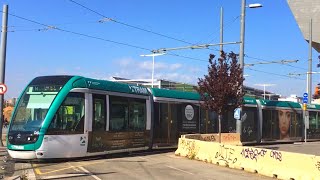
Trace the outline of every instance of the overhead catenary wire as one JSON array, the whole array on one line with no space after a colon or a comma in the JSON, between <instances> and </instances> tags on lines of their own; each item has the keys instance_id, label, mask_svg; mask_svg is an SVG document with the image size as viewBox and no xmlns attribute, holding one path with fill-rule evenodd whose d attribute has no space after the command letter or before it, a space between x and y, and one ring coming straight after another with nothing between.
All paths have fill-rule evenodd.
<instances>
[{"instance_id":1,"label":"overhead catenary wire","mask_svg":"<svg viewBox=\"0 0 320 180\"><path fill-rule=\"evenodd\" d=\"M42 23L29 19L13 14L9 13L7 13L11 16L27 21L40 25L44 26L50 29L60 30L58 31L60 31L69 33L94 39L96 39L100 40L117 44L122 45L139 49L151 51L151 49L138 46L129 44L128 43L124 43L112 40L106 39L103 38L90 35L89 35L82 33L77 32L64 29L58 28L59 27L49 25ZM2 12L1 10L0 12Z\"/></svg>"},{"instance_id":2,"label":"overhead catenary wire","mask_svg":"<svg viewBox=\"0 0 320 180\"><path fill-rule=\"evenodd\" d=\"M130 47L143 50L152 51L152 49L151 49L130 44L116 41L103 38L95 36L77 32L64 29L54 26L49 25L26 18L13 14L9 13L7 13L11 16L31 22L46 27L45 29L49 29L58 30L64 32L81 36L89 38L95 39L112 43ZM184 58L192 60L200 61L204 62L208 62L208 60L206 60L190 57L173 53L166 53L169 55ZM2 12L1 10L0 12Z\"/></svg>"},{"instance_id":3,"label":"overhead catenary wire","mask_svg":"<svg viewBox=\"0 0 320 180\"><path fill-rule=\"evenodd\" d=\"M116 20L112 18L106 16L88 7L73 0L68 0L71 2L77 5L82 7L83 8L88 10L112 22L126 26L132 28L147 32L153 34L167 38L173 40L182 42L188 44L193 44L195 43L188 42L184 40L173 37L156 32L146 29L133 25L123 22Z\"/></svg>"},{"instance_id":4,"label":"overhead catenary wire","mask_svg":"<svg viewBox=\"0 0 320 180\"><path fill-rule=\"evenodd\" d=\"M258 60L266 62L273 62L271 61L260 58L250 56L246 55L244 56L251 59L253 59ZM280 63L278 64L284 65L298 69L308 70L305 68L295 66L285 63Z\"/></svg>"},{"instance_id":5,"label":"overhead catenary wire","mask_svg":"<svg viewBox=\"0 0 320 180\"><path fill-rule=\"evenodd\" d=\"M139 27L135 25L133 25L123 22L117 20L106 16L101 13L98 12L88 7L73 0L68 0L71 2L77 5L94 13L104 18L108 21L110 21L116 23L132 28L136 29L149 33L163 37L165 37L165 38L181 42L187 44L191 45L195 45L197 43L192 43L182 39L180 39L173 37L160 33L146 29ZM210 50L221 51L217 49L216 48L212 49L213 48L206 48Z\"/></svg>"},{"instance_id":6,"label":"overhead catenary wire","mask_svg":"<svg viewBox=\"0 0 320 180\"><path fill-rule=\"evenodd\" d=\"M133 25L123 22L116 20L112 18L106 16L88 7L73 0L68 0L71 2L98 15L104 18L109 21L120 24L126 26L143 31L157 35L170 39L182 42L188 44L193 45L196 43L187 42L187 41L172 37L156 32L149 30ZM237 20L240 16L241 15L237 16L226 26L228 26ZM302 69L302 68L297 67L287 64L282 64L292 67ZM212 49L210 48L206 48L211 50L220 51L216 48ZM268 62L271 62L269 61L260 59L260 60ZM255 57L245 56L249 58L253 58ZM199 60L194 58L193 58L195 60ZM211 41L212 42L214 39ZM180 57L182 57L181 55ZM203 61L202 59L201 61ZM205 62L207 62L206 60Z\"/></svg>"},{"instance_id":7,"label":"overhead catenary wire","mask_svg":"<svg viewBox=\"0 0 320 180\"><path fill-rule=\"evenodd\" d=\"M267 74L277 76L289 78L294 79L301 80L305 81L305 79L301 79L301 78L294 77L287 75L280 74L264 71L258 70L250 68L248 68L246 69L254 71Z\"/></svg>"}]
</instances>

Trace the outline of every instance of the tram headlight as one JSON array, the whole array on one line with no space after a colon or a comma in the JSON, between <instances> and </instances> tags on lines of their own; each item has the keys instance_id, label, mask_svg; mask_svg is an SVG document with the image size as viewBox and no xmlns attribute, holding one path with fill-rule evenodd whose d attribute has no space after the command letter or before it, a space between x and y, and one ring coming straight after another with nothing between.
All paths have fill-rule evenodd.
<instances>
[{"instance_id":1,"label":"tram headlight","mask_svg":"<svg viewBox=\"0 0 320 180\"><path fill-rule=\"evenodd\" d=\"M27 139L28 142L33 142L37 141L38 137L39 136L28 136Z\"/></svg>"}]
</instances>

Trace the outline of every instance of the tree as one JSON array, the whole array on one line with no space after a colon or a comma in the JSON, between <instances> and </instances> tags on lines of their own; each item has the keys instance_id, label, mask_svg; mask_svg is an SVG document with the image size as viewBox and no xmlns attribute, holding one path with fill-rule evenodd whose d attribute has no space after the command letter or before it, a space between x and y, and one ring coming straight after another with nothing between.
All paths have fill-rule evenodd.
<instances>
[{"instance_id":1,"label":"tree","mask_svg":"<svg viewBox=\"0 0 320 180\"><path fill-rule=\"evenodd\" d=\"M219 124L219 141L221 144L221 118L224 113L230 110L233 110L238 107L242 106L243 102L244 91L242 91L243 82L244 80L240 66L237 61L238 55L232 52L227 54L222 51L217 64L217 60L213 60L216 56L210 53L209 60L208 71L208 75L205 75L204 78L198 78L198 86L196 89L201 96L201 100L205 102L201 105L206 109L211 110L218 114Z\"/></svg>"},{"instance_id":2,"label":"tree","mask_svg":"<svg viewBox=\"0 0 320 180\"><path fill-rule=\"evenodd\" d=\"M8 106L4 108L3 111L4 119L7 119L8 122L10 122L13 109L15 108L11 106Z\"/></svg>"}]
</instances>

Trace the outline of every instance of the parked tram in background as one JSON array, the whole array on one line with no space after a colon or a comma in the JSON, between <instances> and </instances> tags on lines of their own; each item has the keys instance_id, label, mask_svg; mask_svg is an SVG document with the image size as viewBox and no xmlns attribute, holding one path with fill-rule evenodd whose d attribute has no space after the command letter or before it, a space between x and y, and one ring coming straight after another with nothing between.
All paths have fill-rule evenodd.
<instances>
[{"instance_id":1,"label":"parked tram in background","mask_svg":"<svg viewBox=\"0 0 320 180\"><path fill-rule=\"evenodd\" d=\"M218 133L218 117L216 113L200 108L200 94L193 92L183 92L174 90L158 89L154 88L148 89L144 87L102 80L91 79L79 76L42 76L32 80L21 94L16 105L9 128L7 138L7 148L11 157L19 159L38 159L61 158L81 157L150 149L176 147L180 135L191 133ZM241 142L246 143L258 143L268 141L301 141L303 137L304 124L301 107L299 103L261 100L245 96L244 100ZM319 118L320 106L316 105L309 105L309 112L310 122L308 133L308 139L320 139L320 122ZM236 123L232 111L224 114L222 124L222 132L236 132Z\"/></svg>"}]
</instances>

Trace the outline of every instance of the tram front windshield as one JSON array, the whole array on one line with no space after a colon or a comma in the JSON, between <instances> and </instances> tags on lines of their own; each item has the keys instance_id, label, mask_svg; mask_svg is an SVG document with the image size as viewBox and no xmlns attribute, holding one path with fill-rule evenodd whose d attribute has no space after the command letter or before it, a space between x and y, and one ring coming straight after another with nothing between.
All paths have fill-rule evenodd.
<instances>
[{"instance_id":1,"label":"tram front windshield","mask_svg":"<svg viewBox=\"0 0 320 180\"><path fill-rule=\"evenodd\" d=\"M11 125L10 127L10 131L29 132L39 131L43 121L53 100L61 88L63 86L55 85L33 85L28 87L22 96L17 107L15 115L12 119Z\"/></svg>"}]
</instances>

